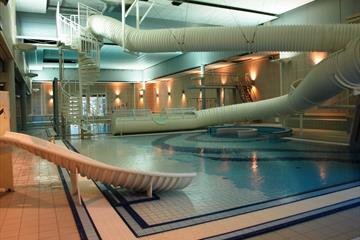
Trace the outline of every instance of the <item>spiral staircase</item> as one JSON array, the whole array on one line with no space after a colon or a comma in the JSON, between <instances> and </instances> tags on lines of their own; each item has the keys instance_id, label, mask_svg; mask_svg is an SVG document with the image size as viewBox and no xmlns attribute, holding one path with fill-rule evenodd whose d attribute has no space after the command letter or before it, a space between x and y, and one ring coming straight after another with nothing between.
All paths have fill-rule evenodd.
<instances>
[{"instance_id":1,"label":"spiral staircase","mask_svg":"<svg viewBox=\"0 0 360 240\"><path fill-rule=\"evenodd\" d=\"M65 126L69 126L74 125L79 127L79 132L82 136L91 135L94 131L93 125L95 121L95 116L92 116L89 105L87 101L83 101L83 97L89 90L90 86L94 84L98 79L100 74L100 64L99 66L100 50L102 42L87 30L87 19L93 15L101 15L101 12L80 3L78 5L78 14L70 15L61 14L59 4L58 4L56 13L57 31L59 42L59 47L62 49L68 49L77 51L78 55L78 67L79 81L74 83L65 78L61 79L60 109ZM64 71L62 63L59 70Z\"/></svg>"}]
</instances>

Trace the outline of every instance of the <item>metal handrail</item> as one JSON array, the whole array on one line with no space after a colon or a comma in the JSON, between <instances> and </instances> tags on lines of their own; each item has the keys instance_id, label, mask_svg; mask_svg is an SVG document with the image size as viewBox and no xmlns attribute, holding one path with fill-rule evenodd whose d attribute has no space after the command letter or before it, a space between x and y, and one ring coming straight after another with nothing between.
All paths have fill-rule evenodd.
<instances>
[{"instance_id":1,"label":"metal handrail","mask_svg":"<svg viewBox=\"0 0 360 240\"><path fill-rule=\"evenodd\" d=\"M93 84L96 80L100 71L100 53L101 41L88 30L88 18L93 15L101 15L102 13L92 8L80 3L78 5L78 13L74 15L64 15L60 13L60 7L58 2L56 13L56 19L58 39L61 42L66 46L78 51L79 55L79 84L75 85L75 89L72 89L72 85L68 85L66 80L64 81L61 88L62 106L62 112L67 123L72 123L79 124L82 129L89 127L94 120L95 116L91 116L90 112L83 113L82 93L87 86ZM73 95L72 90L76 90L79 94ZM92 75L87 74L91 69Z\"/></svg>"}]
</instances>

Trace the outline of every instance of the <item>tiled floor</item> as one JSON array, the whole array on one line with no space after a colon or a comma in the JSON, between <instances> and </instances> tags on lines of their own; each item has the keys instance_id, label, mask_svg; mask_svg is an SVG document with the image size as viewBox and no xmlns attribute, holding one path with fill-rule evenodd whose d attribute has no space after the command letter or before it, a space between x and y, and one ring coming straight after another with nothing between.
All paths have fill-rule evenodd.
<instances>
[{"instance_id":1,"label":"tiled floor","mask_svg":"<svg viewBox=\"0 0 360 240\"><path fill-rule=\"evenodd\" d=\"M0 240L20 239L22 240L29 239L64 239L68 240L73 239L79 239L79 234L62 185L56 166L29 153L23 150L15 149L13 157L13 163L15 183L15 192L5 193L0 193Z\"/></svg>"},{"instance_id":2,"label":"tiled floor","mask_svg":"<svg viewBox=\"0 0 360 240\"><path fill-rule=\"evenodd\" d=\"M17 239L80 239L79 235L60 180L56 167L52 164L22 150L15 150L14 159L15 193L0 193L0 240ZM320 239L350 239L360 238L360 206L331 215L251 238L255 240L277 239L281 240L288 239ZM124 222L118 222L112 221L112 217L120 220L118 216L111 211L111 207L105 199L101 197L101 193L95 191L96 187L87 185L90 181L83 179L80 186L83 193L83 199L87 204L90 214L99 213L93 220L98 223L97 227L103 239L136 239ZM230 223L243 224L235 219L217 223L209 223L209 229L193 228L182 228L178 233L168 232L142 237L146 239L193 239L197 236L204 236L204 232L211 231L215 228L229 228ZM265 215L259 217L264 219Z\"/></svg>"},{"instance_id":3,"label":"tiled floor","mask_svg":"<svg viewBox=\"0 0 360 240\"><path fill-rule=\"evenodd\" d=\"M250 240L304 240L347 240L353 239L360 240L360 207L356 207L348 210L343 211L327 216L303 223L295 225L269 233L257 236L252 238L247 238Z\"/></svg>"}]
</instances>

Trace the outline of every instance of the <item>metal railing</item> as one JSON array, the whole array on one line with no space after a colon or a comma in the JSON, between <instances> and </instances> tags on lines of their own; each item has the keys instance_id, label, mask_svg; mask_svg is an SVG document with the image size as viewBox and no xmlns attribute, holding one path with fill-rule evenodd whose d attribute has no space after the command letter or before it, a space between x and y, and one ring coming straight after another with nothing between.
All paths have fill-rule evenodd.
<instances>
[{"instance_id":1,"label":"metal railing","mask_svg":"<svg viewBox=\"0 0 360 240\"><path fill-rule=\"evenodd\" d=\"M102 42L88 30L88 18L93 15L101 15L102 13L81 3L78 4L78 13L74 15L65 15L60 13L60 6L58 2L56 13L57 34L59 42L61 42L65 48L69 48L77 51L79 58L79 85L72 87L66 80L61 79L62 86L61 91L61 110L67 124L74 124L79 125L82 130L87 130L95 120L94 116L90 116L89 111L83 111L82 97L88 86L96 82L100 73L100 50Z\"/></svg>"},{"instance_id":2,"label":"metal railing","mask_svg":"<svg viewBox=\"0 0 360 240\"><path fill-rule=\"evenodd\" d=\"M183 118L191 116L195 116L196 109L194 108L165 108L164 110L160 112L160 116L162 117L169 118Z\"/></svg>"},{"instance_id":3,"label":"metal railing","mask_svg":"<svg viewBox=\"0 0 360 240\"><path fill-rule=\"evenodd\" d=\"M113 115L115 115L115 117L126 118L130 118L134 119L139 118L150 117L152 113L147 109L120 109L122 110L117 110L113 112Z\"/></svg>"},{"instance_id":4,"label":"metal railing","mask_svg":"<svg viewBox=\"0 0 360 240\"><path fill-rule=\"evenodd\" d=\"M82 53L84 53L88 56L93 58L99 67L99 59L100 55L99 53L101 42L97 37L87 30L87 22L89 17L96 14L100 14L102 13L83 4L78 3L78 15L64 15L60 13L60 7L58 2L56 16L57 30L58 40L65 45L77 50Z\"/></svg>"}]
</instances>

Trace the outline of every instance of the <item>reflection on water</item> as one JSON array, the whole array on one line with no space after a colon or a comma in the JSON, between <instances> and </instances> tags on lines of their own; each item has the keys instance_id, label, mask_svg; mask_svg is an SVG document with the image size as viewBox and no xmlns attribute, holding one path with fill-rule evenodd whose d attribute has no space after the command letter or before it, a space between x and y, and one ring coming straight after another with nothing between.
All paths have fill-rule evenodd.
<instances>
[{"instance_id":1,"label":"reflection on water","mask_svg":"<svg viewBox=\"0 0 360 240\"><path fill-rule=\"evenodd\" d=\"M151 135L120 137L109 136L96 138L91 140L72 140L73 145L82 153L100 161L116 166L149 171L184 172L197 172L199 176L218 176L213 184L206 183L199 185L192 184L186 191L195 190L201 192L203 188L215 189L225 181L231 182L224 191L232 191L242 189L246 189L250 191L259 191L269 198L284 196L303 192L356 180L360 180L360 163L355 159L359 159L360 155L349 153L346 147L321 145L290 141L261 141L245 142L229 141L225 142L221 137L213 138L204 133L190 133L186 134L173 134Z\"/></svg>"},{"instance_id":2,"label":"reflection on water","mask_svg":"<svg viewBox=\"0 0 360 240\"><path fill-rule=\"evenodd\" d=\"M252 164L251 168L254 174L256 174L258 165L257 166L257 161L256 152L253 152L252 155L251 160Z\"/></svg>"}]
</instances>

